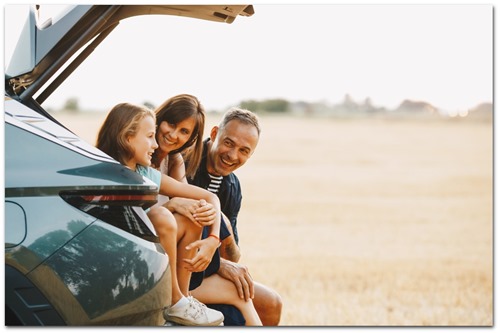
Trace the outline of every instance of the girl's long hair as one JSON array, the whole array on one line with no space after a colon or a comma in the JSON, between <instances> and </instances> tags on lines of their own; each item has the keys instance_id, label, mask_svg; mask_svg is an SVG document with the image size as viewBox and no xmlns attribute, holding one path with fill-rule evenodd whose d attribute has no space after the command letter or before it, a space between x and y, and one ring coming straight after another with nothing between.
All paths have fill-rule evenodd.
<instances>
[{"instance_id":1,"label":"girl's long hair","mask_svg":"<svg viewBox=\"0 0 500 333\"><path fill-rule=\"evenodd\" d=\"M144 106L140 106L128 103L120 103L113 107L107 116L98 133L96 147L112 157L121 163L124 164L134 156L135 150L127 142L127 138L136 135L138 130L140 121L147 116L151 116L155 120L155 115L153 111Z\"/></svg>"}]
</instances>

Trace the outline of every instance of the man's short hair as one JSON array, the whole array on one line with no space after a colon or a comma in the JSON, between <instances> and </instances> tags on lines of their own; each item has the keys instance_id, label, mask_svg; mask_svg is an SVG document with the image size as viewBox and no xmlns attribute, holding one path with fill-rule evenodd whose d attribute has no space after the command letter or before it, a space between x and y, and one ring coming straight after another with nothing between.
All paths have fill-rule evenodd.
<instances>
[{"instance_id":1,"label":"man's short hair","mask_svg":"<svg viewBox=\"0 0 500 333\"><path fill-rule=\"evenodd\" d=\"M224 128L229 122L233 120L237 120L243 123L248 124L254 126L257 130L259 137L261 130L259 120L255 113L248 110L236 107L232 107L225 113L223 118L219 125L220 129Z\"/></svg>"}]
</instances>

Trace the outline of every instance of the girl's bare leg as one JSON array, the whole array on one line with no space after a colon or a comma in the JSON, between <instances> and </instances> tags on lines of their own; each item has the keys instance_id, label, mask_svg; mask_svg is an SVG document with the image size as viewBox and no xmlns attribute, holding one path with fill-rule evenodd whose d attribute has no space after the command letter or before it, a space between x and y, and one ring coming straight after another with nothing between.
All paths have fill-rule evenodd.
<instances>
[{"instance_id":1,"label":"girl's bare leg","mask_svg":"<svg viewBox=\"0 0 500 333\"><path fill-rule=\"evenodd\" d=\"M182 259L194 257L196 249L186 250L186 246L201 238L202 228L196 225L186 217L180 214L174 213L178 228L177 235L177 277L180 290L185 296L189 296L189 284L192 273L184 268Z\"/></svg>"},{"instance_id":2,"label":"girl's bare leg","mask_svg":"<svg viewBox=\"0 0 500 333\"><path fill-rule=\"evenodd\" d=\"M159 237L161 244L169 258L171 271L172 289L172 299L171 304L176 304L183 296L179 286L177 274L177 223L171 212L164 207L157 207L155 206L147 213Z\"/></svg>"},{"instance_id":3,"label":"girl's bare leg","mask_svg":"<svg viewBox=\"0 0 500 333\"><path fill-rule=\"evenodd\" d=\"M254 307L252 300L246 301L238 296L237 290L233 283L217 274L214 274L205 278L199 287L191 291L191 295L204 304L229 304L238 308L242 313L246 321L246 326L262 326L262 323Z\"/></svg>"}]
</instances>

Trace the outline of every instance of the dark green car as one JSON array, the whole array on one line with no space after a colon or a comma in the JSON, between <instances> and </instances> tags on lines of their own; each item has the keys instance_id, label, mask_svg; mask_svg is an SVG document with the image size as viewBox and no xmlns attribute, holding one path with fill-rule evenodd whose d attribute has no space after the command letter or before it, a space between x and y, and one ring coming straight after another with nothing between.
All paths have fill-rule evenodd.
<instances>
[{"instance_id":1,"label":"dark green car","mask_svg":"<svg viewBox=\"0 0 500 333\"><path fill-rule=\"evenodd\" d=\"M43 103L71 73L116 26L120 20L133 16L151 14L177 15L230 23L239 15L250 16L254 13L251 5L181 5L77 5L70 8L60 20L53 24L49 23L42 27L37 24L36 7L31 10L11 61L5 73L5 96L4 100L5 120L5 325L164 325L163 309L170 304L170 273L168 259L144 210L156 202L157 188L153 183L125 167L75 135L44 110Z\"/></svg>"}]
</instances>

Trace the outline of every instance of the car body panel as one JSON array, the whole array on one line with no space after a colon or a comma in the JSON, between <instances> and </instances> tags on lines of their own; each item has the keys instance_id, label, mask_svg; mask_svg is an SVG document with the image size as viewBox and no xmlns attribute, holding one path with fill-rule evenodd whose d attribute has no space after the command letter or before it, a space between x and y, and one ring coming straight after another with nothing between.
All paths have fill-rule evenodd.
<instances>
[{"instance_id":1,"label":"car body panel","mask_svg":"<svg viewBox=\"0 0 500 333\"><path fill-rule=\"evenodd\" d=\"M14 229L18 230L16 234L20 234L24 230L29 230L29 233L25 231L23 239L19 242L19 237L14 238L10 233L5 235L5 263L15 267L22 272L29 272L39 265L51 255L93 222L97 219L89 215L84 214L73 207L67 204L57 195L56 196L12 198L6 199L6 203L5 226L6 231ZM19 219L12 219L14 206L17 210L22 210L26 217L26 221L24 225ZM51 214L40 214L44 211L45 207L52 207Z\"/></svg>"},{"instance_id":2,"label":"car body panel","mask_svg":"<svg viewBox=\"0 0 500 333\"><path fill-rule=\"evenodd\" d=\"M32 133L11 124L7 122L4 134L15 142L9 141L5 148L5 158L6 168L5 181L6 197L28 195L28 190L37 191L39 195L49 195L60 192L60 188L71 187L79 187L77 188L110 186L127 188L138 184L147 186L152 191L157 191L157 186L149 180L139 174L116 162L105 162L96 160L75 150L71 145L61 141L57 144L57 140L50 140L40 136L34 137ZM35 165L26 162L31 161L36 161ZM51 177L47 177L47 172L51 172Z\"/></svg>"},{"instance_id":3,"label":"car body panel","mask_svg":"<svg viewBox=\"0 0 500 333\"><path fill-rule=\"evenodd\" d=\"M165 305L171 303L170 294L171 276L167 258L158 246L146 241L138 247L136 239L132 239L124 232L118 234L103 222L93 225L84 231L81 236L72 240L42 264L25 275L37 288L22 285L17 288L8 288L9 280L6 280L6 302L18 301L31 305L37 321L44 322L43 316L49 313L53 316L51 306L62 318L63 322L73 325L127 325L162 326L165 322L162 311ZM94 251L95 246L86 246L86 243L102 241L99 246L100 251ZM47 305L43 295L49 295L52 306Z\"/></svg>"},{"instance_id":4,"label":"car body panel","mask_svg":"<svg viewBox=\"0 0 500 333\"><path fill-rule=\"evenodd\" d=\"M53 25L45 26L43 22L38 22L37 18L37 14L34 7L30 7L30 11L12 57L15 61L11 62L5 73L8 76L16 76L33 70L34 68L54 47L82 16L86 14L91 9L91 5L71 5L67 7L66 13L61 13L61 19L57 21L57 26Z\"/></svg>"},{"instance_id":5,"label":"car body panel","mask_svg":"<svg viewBox=\"0 0 500 333\"><path fill-rule=\"evenodd\" d=\"M4 221L9 221L9 223L5 223L4 228L4 235L5 247L8 248L14 247L18 245L23 242L26 237L27 233L27 226L26 213L22 206L14 202L10 201L5 201L5 217Z\"/></svg>"},{"instance_id":6,"label":"car body panel","mask_svg":"<svg viewBox=\"0 0 500 333\"><path fill-rule=\"evenodd\" d=\"M170 271L168 267L168 257L157 254L163 252L162 248L153 243L141 240L125 232L119 231L103 222L97 222L85 229L78 238L74 238L42 264L29 274L30 280L42 282L42 292L53 295L62 289L70 291L52 299L54 307L65 311L58 311L69 318L63 318L74 325L161 325L165 322L161 311L165 305L170 303ZM137 303L149 302L138 306L146 311L130 317L130 311L124 311L127 307L137 312ZM70 304L72 309L67 311Z\"/></svg>"}]
</instances>

